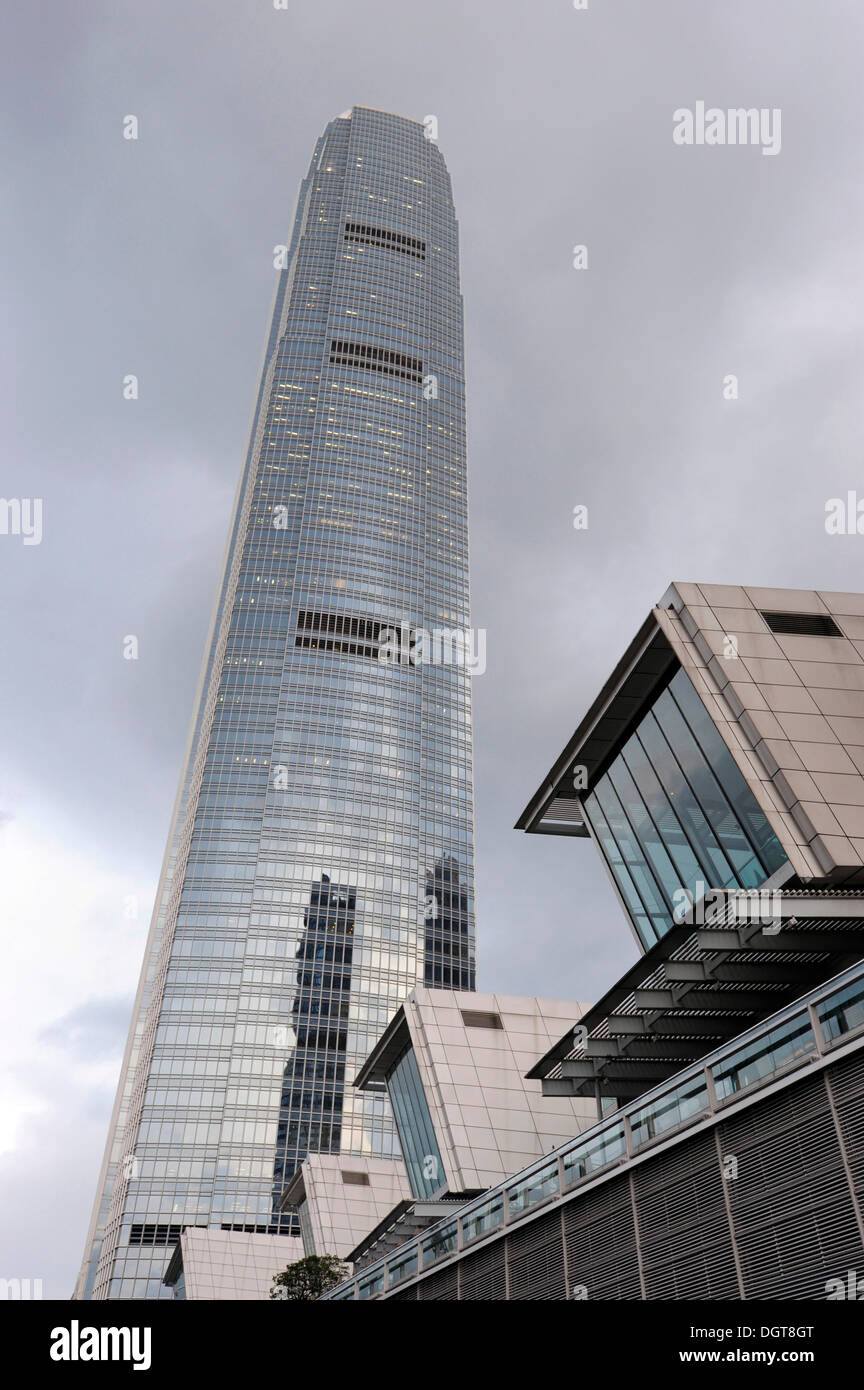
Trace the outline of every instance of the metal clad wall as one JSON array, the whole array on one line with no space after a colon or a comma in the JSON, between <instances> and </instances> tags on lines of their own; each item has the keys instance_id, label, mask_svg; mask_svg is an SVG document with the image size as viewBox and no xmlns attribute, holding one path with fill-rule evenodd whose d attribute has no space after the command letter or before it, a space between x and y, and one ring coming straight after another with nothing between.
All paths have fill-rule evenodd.
<instances>
[{"instance_id":1,"label":"metal clad wall","mask_svg":"<svg viewBox=\"0 0 864 1390\"><path fill-rule=\"evenodd\" d=\"M857 1198L859 1213L864 1205L864 1068L857 1064L857 1058L849 1058L830 1070L828 1082L837 1117L837 1121L853 1186Z\"/></svg>"},{"instance_id":2,"label":"metal clad wall","mask_svg":"<svg viewBox=\"0 0 864 1390\"><path fill-rule=\"evenodd\" d=\"M647 1299L739 1299L740 1293L723 1189L723 1177L713 1130L700 1134L687 1143L633 1170L646 1293Z\"/></svg>"},{"instance_id":3,"label":"metal clad wall","mask_svg":"<svg viewBox=\"0 0 864 1390\"><path fill-rule=\"evenodd\" d=\"M504 1242L500 1241L473 1254L467 1255L461 1263L460 1276L460 1296L462 1300L483 1301L500 1301L505 1299L506 1292L504 1254Z\"/></svg>"},{"instance_id":4,"label":"metal clad wall","mask_svg":"<svg viewBox=\"0 0 864 1390\"><path fill-rule=\"evenodd\" d=\"M458 1297L457 1266L452 1265L438 1273L434 1273L418 1284L421 1301L456 1301Z\"/></svg>"},{"instance_id":5,"label":"metal clad wall","mask_svg":"<svg viewBox=\"0 0 864 1390\"><path fill-rule=\"evenodd\" d=\"M737 1156L739 1178L728 1185L746 1299L774 1298L781 1289L785 1298L824 1298L826 1281L846 1272L850 1259L860 1258L860 1239L823 1075L803 1081L721 1125L721 1142L725 1152Z\"/></svg>"},{"instance_id":6,"label":"metal clad wall","mask_svg":"<svg viewBox=\"0 0 864 1390\"><path fill-rule=\"evenodd\" d=\"M507 1238L507 1255L509 1267L509 1299L514 1300L559 1301L567 1299L560 1209L556 1209L534 1222L517 1230Z\"/></svg>"},{"instance_id":7,"label":"metal clad wall","mask_svg":"<svg viewBox=\"0 0 864 1390\"><path fill-rule=\"evenodd\" d=\"M826 1299L829 1279L846 1282L848 1271L864 1269L864 1228L860 1212L864 1193L864 1050L858 1050L817 1075L808 1075L708 1129L703 1129L628 1171L553 1206L475 1251L466 1252L394 1297L430 1299L557 1301L586 1291L588 1300L740 1299L739 1265L744 1299Z\"/></svg>"},{"instance_id":8,"label":"metal clad wall","mask_svg":"<svg viewBox=\"0 0 864 1390\"><path fill-rule=\"evenodd\" d=\"M584 1286L590 1299L640 1299L642 1295L629 1178L623 1175L597 1188L565 1207L565 1234L570 1286Z\"/></svg>"}]
</instances>

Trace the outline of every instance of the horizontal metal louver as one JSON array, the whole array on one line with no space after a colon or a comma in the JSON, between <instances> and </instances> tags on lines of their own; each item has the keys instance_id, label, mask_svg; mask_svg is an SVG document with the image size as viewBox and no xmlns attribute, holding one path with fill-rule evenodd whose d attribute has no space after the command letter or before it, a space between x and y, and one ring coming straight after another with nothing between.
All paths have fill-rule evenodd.
<instances>
[{"instance_id":1,"label":"horizontal metal louver","mask_svg":"<svg viewBox=\"0 0 864 1390\"><path fill-rule=\"evenodd\" d=\"M377 247L396 251L419 260L426 260L426 243L421 239L369 224L348 220L345 224L344 238L346 242Z\"/></svg>"},{"instance_id":2,"label":"horizontal metal louver","mask_svg":"<svg viewBox=\"0 0 864 1390\"><path fill-rule=\"evenodd\" d=\"M500 1239L481 1250L464 1258L461 1263L460 1278L460 1299L472 1301L500 1301L505 1299L506 1293L505 1254L505 1241Z\"/></svg>"},{"instance_id":3,"label":"horizontal metal louver","mask_svg":"<svg viewBox=\"0 0 864 1390\"><path fill-rule=\"evenodd\" d=\"M431 1275L419 1283L418 1288L420 1301L456 1301L458 1297L457 1278L457 1272L455 1264L449 1269Z\"/></svg>"},{"instance_id":4,"label":"horizontal metal louver","mask_svg":"<svg viewBox=\"0 0 864 1390\"><path fill-rule=\"evenodd\" d=\"M378 660L381 649L380 634L390 626L382 620L337 613L330 613L308 610L299 610L295 646L310 649L366 657Z\"/></svg>"},{"instance_id":5,"label":"horizontal metal louver","mask_svg":"<svg viewBox=\"0 0 864 1390\"><path fill-rule=\"evenodd\" d=\"M724 1194L721 1164L713 1132L695 1137L678 1151L672 1151L633 1170L646 1299L740 1299L740 1291Z\"/></svg>"},{"instance_id":6,"label":"horizontal metal louver","mask_svg":"<svg viewBox=\"0 0 864 1390\"><path fill-rule=\"evenodd\" d=\"M562 1201L501 1231L479 1249L458 1253L417 1282L419 1300L557 1301L584 1295L589 1300L824 1300L833 1287L846 1287L850 1272L864 1269L864 1250L854 1202L864 1200L864 1048L816 1072L799 1072L790 1085L677 1140L622 1171L608 1170L594 1185L564 1196ZM411 1297L409 1289L384 1297Z\"/></svg>"},{"instance_id":7,"label":"horizontal metal louver","mask_svg":"<svg viewBox=\"0 0 864 1390\"><path fill-rule=\"evenodd\" d=\"M329 361L331 365L340 365L374 371L419 384L423 378L423 364L421 360L395 350L351 341L331 340Z\"/></svg>"},{"instance_id":8,"label":"horizontal metal louver","mask_svg":"<svg viewBox=\"0 0 864 1390\"><path fill-rule=\"evenodd\" d=\"M827 1280L845 1275L861 1258L861 1243L824 1081L821 1076L806 1081L721 1125L723 1151L736 1155L739 1177L727 1185L746 1299L769 1299L782 1289L783 1297L795 1299L825 1298Z\"/></svg>"},{"instance_id":9,"label":"horizontal metal louver","mask_svg":"<svg viewBox=\"0 0 864 1390\"><path fill-rule=\"evenodd\" d=\"M773 633L787 635L828 636L839 637L843 635L831 616L820 614L807 614L763 611L761 615Z\"/></svg>"},{"instance_id":10,"label":"horizontal metal louver","mask_svg":"<svg viewBox=\"0 0 864 1390\"><path fill-rule=\"evenodd\" d=\"M567 1298L561 1216L560 1210L545 1216L514 1232L507 1237L507 1251L510 1301L563 1301Z\"/></svg>"},{"instance_id":11,"label":"horizontal metal louver","mask_svg":"<svg viewBox=\"0 0 864 1390\"><path fill-rule=\"evenodd\" d=\"M129 1245L165 1245L174 1244L178 1241L185 1227L181 1225L155 1224L136 1224L131 1225L129 1237Z\"/></svg>"},{"instance_id":12,"label":"horizontal metal louver","mask_svg":"<svg viewBox=\"0 0 864 1390\"><path fill-rule=\"evenodd\" d=\"M864 1070L853 1056L833 1069L830 1074L829 1084L854 1189L858 1195L859 1205L864 1206Z\"/></svg>"},{"instance_id":13,"label":"horizontal metal louver","mask_svg":"<svg viewBox=\"0 0 864 1390\"><path fill-rule=\"evenodd\" d=\"M608 1299L641 1299L641 1294L635 1229L628 1178L617 1178L587 1193L582 1199L571 1203L565 1210L565 1234L569 1285L572 1293L574 1286L584 1286L589 1300Z\"/></svg>"}]
</instances>

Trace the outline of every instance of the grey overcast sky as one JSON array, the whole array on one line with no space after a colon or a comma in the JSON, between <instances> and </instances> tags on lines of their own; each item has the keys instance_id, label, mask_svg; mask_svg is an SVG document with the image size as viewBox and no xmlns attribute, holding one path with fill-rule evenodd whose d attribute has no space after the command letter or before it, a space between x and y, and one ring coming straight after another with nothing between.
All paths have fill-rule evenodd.
<instances>
[{"instance_id":1,"label":"grey overcast sky","mask_svg":"<svg viewBox=\"0 0 864 1390\"><path fill-rule=\"evenodd\" d=\"M864 537L825 534L825 501L863 487L864 199L861 81L864 10L859 0L589 0L433 0L217 0L86 0L86 4L20 6L5 22L5 324L3 497L44 499L42 544L1 535L3 784L0 850L4 937L0 1031L0 1276L43 1278L45 1296L68 1298L77 1271L247 430L274 285L272 246L286 240L298 184L326 121L356 102L437 120L460 218L467 331L473 623L488 630L488 671L474 680L480 988L591 1000L631 962L636 951L591 843L520 835L511 826L648 610L673 579L858 590L864 587ZM672 112L697 104L781 110L781 148L675 145ZM139 375L140 400L122 400L124 374ZM123 660L124 635L138 635L140 660ZM121 138L125 115L138 116L140 139ZM574 244L588 246L588 269L573 269ZM588 530L571 525L577 504L589 507ZM738 400L723 399L728 375L738 377Z\"/></svg>"}]
</instances>

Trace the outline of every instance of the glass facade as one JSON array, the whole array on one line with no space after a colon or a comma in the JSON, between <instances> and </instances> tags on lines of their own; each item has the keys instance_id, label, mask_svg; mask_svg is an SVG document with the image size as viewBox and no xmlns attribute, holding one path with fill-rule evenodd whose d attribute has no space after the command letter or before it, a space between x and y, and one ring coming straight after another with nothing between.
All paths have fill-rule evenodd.
<instances>
[{"instance_id":1,"label":"glass facade","mask_svg":"<svg viewBox=\"0 0 864 1390\"><path fill-rule=\"evenodd\" d=\"M832 996L817 1007L817 1016L827 1042L832 1042L848 1033L864 1026L864 982L858 980Z\"/></svg>"},{"instance_id":2,"label":"glass facade","mask_svg":"<svg viewBox=\"0 0 864 1390\"><path fill-rule=\"evenodd\" d=\"M607 862L644 948L649 948L672 927L676 893L685 888L696 902L709 889L756 888L787 862L781 846L685 671L679 669L582 801L587 820Z\"/></svg>"},{"instance_id":3,"label":"glass facade","mask_svg":"<svg viewBox=\"0 0 864 1390\"><path fill-rule=\"evenodd\" d=\"M777 1081L789 1081L815 1058L830 1059L832 1050L859 1043L864 1026L864 962L860 962L688 1068L670 1089L661 1087L624 1106L612 1122L603 1122L561 1146L554 1154L468 1204L365 1270L359 1281L349 1280L324 1298L341 1300L376 1296L384 1291L386 1269L424 1270L441 1261L441 1269L454 1268L449 1257L501 1228L517 1227L542 1204L569 1196L583 1183L592 1185L604 1171L619 1188L629 1169L630 1160L648 1145L687 1132L688 1126L721 1118L747 1088L755 1092ZM649 1229L652 1221L650 1209L659 1194L666 1203L673 1201L681 1168L676 1157L668 1171L669 1185L660 1188L651 1180L633 1213L644 1211ZM559 1223L560 1207L546 1225L567 1233L567 1259L581 1247ZM747 1111L749 1135L758 1134L760 1108ZM850 1188L849 1229L855 1241L860 1240ZM602 1221L619 1208L620 1192L600 1213ZM842 1144L836 1146L837 1160L851 1185L854 1174L841 1159ZM776 1118L768 1108L766 1136L776 1138ZM460 1293L460 1299L502 1296L490 1293L477 1294L472 1270L472 1293ZM827 1220L836 1228L836 1203L832 1195ZM542 1263L546 1233L532 1249ZM664 1243L655 1241L659 1262L665 1265ZM523 1272L526 1246L519 1244L517 1258ZM809 1125L810 1102L804 1101L802 1114ZM752 1234L752 1219L741 1232ZM617 1215L610 1239L616 1240ZM769 1181L764 1197L771 1197ZM796 1252L790 1247L793 1267Z\"/></svg>"},{"instance_id":4,"label":"glass facade","mask_svg":"<svg viewBox=\"0 0 864 1390\"><path fill-rule=\"evenodd\" d=\"M473 1208L462 1220L463 1242L468 1243L479 1238L500 1227L504 1221L504 1200L503 1191L499 1191L486 1201Z\"/></svg>"},{"instance_id":5,"label":"glass facade","mask_svg":"<svg viewBox=\"0 0 864 1390\"><path fill-rule=\"evenodd\" d=\"M596 1138L588 1141L569 1152L564 1159L564 1187L571 1186L612 1163L617 1162L626 1154L626 1140L623 1122L602 1131Z\"/></svg>"},{"instance_id":6,"label":"glass facade","mask_svg":"<svg viewBox=\"0 0 864 1390\"><path fill-rule=\"evenodd\" d=\"M425 1267L453 1252L457 1249L458 1239L458 1222L454 1220L449 1223L435 1228L433 1234L421 1242L422 1260Z\"/></svg>"},{"instance_id":7,"label":"glass facade","mask_svg":"<svg viewBox=\"0 0 864 1390\"><path fill-rule=\"evenodd\" d=\"M348 1086L393 1012L415 985L474 989L470 670L465 661L416 660L416 631L468 633L469 611L463 340L457 233L449 176L437 145L420 122L356 107L330 124L315 148L283 259L251 434L193 723L77 1297L167 1298L161 1282L173 1242L184 1224L296 1234L298 1220L277 1210L286 1182L309 1150L387 1156L399 1149L387 1099ZM397 660L384 635L405 634Z\"/></svg>"},{"instance_id":8,"label":"glass facade","mask_svg":"<svg viewBox=\"0 0 864 1390\"><path fill-rule=\"evenodd\" d=\"M710 1102L705 1076L700 1074L672 1090L663 1094L660 1098L632 1112L628 1115L632 1144L634 1149L658 1137L708 1110Z\"/></svg>"},{"instance_id":9,"label":"glass facade","mask_svg":"<svg viewBox=\"0 0 864 1390\"><path fill-rule=\"evenodd\" d=\"M559 1177L557 1161L553 1161L545 1167L533 1172L529 1176L508 1189L508 1205L510 1214L514 1215L542 1202L559 1192Z\"/></svg>"},{"instance_id":10,"label":"glass facade","mask_svg":"<svg viewBox=\"0 0 864 1390\"><path fill-rule=\"evenodd\" d=\"M718 1100L723 1100L769 1077L788 1064L800 1061L802 1057L816 1051L816 1040L809 1017L805 1015L787 1020L778 1028L749 1043L723 1060L712 1069L713 1082Z\"/></svg>"},{"instance_id":11,"label":"glass facade","mask_svg":"<svg viewBox=\"0 0 864 1390\"><path fill-rule=\"evenodd\" d=\"M428 1197L439 1189L446 1181L437 1141L413 1048L408 1047L387 1077L387 1088L397 1125L403 1159L407 1170L412 1193L415 1198Z\"/></svg>"}]
</instances>

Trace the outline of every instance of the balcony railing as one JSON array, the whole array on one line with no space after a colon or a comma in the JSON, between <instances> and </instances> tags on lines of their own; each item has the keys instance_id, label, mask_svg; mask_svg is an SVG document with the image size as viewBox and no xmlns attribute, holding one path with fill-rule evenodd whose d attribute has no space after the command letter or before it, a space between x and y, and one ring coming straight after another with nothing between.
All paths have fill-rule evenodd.
<instances>
[{"instance_id":1,"label":"balcony railing","mask_svg":"<svg viewBox=\"0 0 864 1390\"><path fill-rule=\"evenodd\" d=\"M451 1216L324 1296L327 1300L373 1299L495 1232L512 1227L555 1198L571 1195L582 1185L707 1118L813 1060L819 1060L864 1030L864 962L859 963L703 1058L695 1064L543 1158L512 1179L461 1207L457 1217Z\"/></svg>"}]
</instances>

